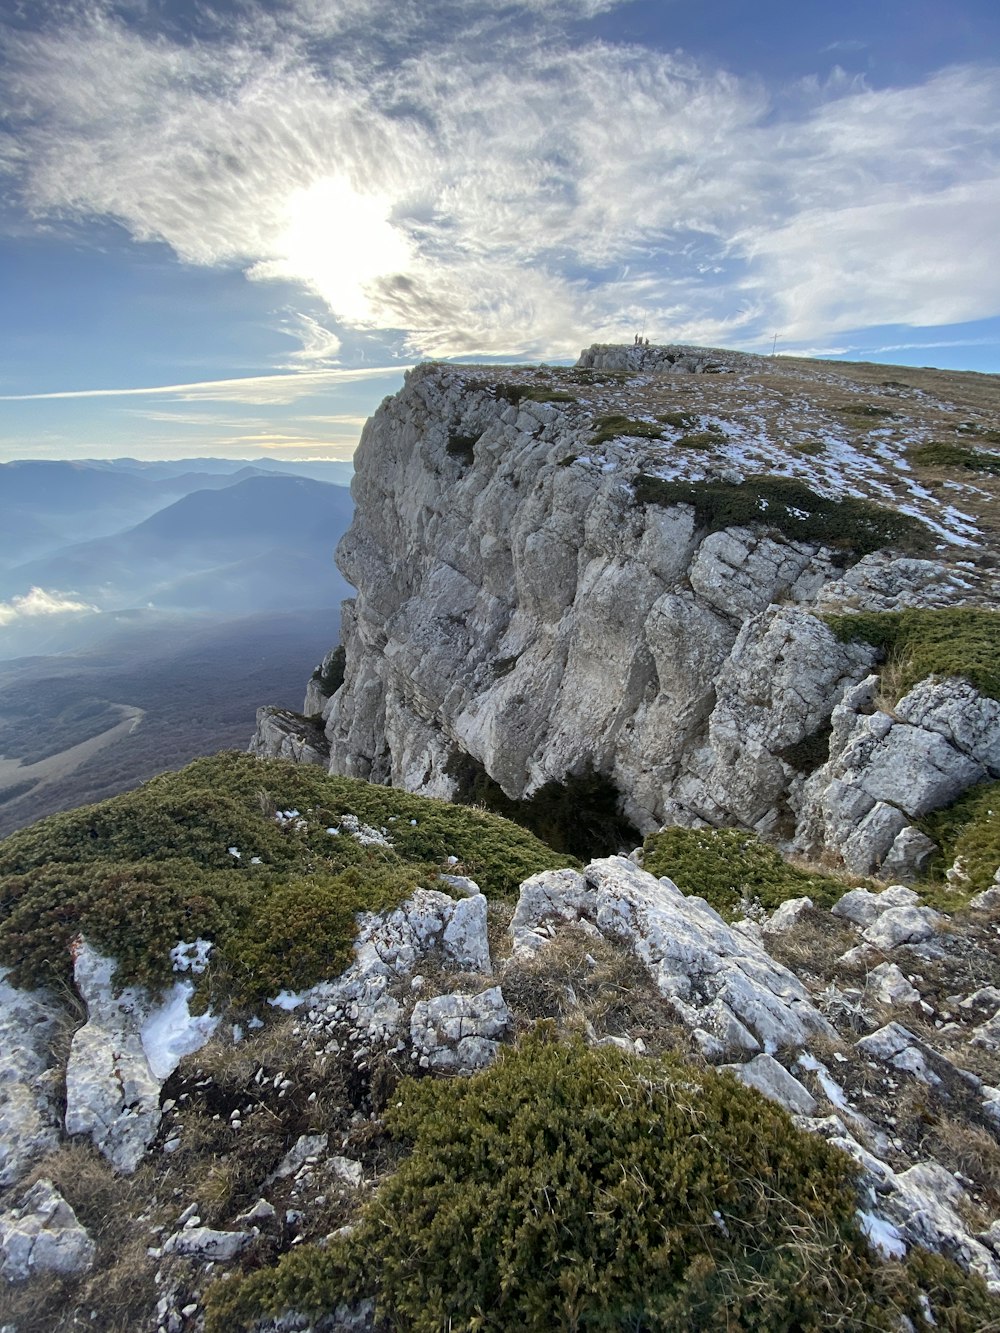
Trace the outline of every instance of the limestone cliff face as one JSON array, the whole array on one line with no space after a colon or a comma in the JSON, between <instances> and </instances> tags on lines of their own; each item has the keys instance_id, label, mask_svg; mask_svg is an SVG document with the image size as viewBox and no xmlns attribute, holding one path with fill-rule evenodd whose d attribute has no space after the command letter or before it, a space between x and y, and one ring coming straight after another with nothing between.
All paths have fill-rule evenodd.
<instances>
[{"instance_id":1,"label":"limestone cliff face","mask_svg":"<svg viewBox=\"0 0 1000 1333\"><path fill-rule=\"evenodd\" d=\"M846 858L858 871L876 870L886 857L921 854L910 820L999 768L997 718L982 723L975 755L923 706L878 723L872 686L860 704L858 689L871 675L876 653L864 643L840 643L818 613L987 601L992 591L972 559L978 537L970 498L951 509L913 478L904 454L957 409L941 398L821 363L792 363L692 349L594 348L573 369L419 366L367 424L356 458L354 522L338 548L337 564L359 593L343 610L346 679L332 699L309 701L325 715L331 770L446 798L456 794L456 760L470 755L514 798L591 764L619 787L627 816L644 832L666 823L740 825L811 852L842 848L874 809L867 834ZM804 511L776 524L763 492L752 521L721 527L649 481L718 483L729 496L744 482L777 477L799 482L820 498L860 497L915 517L920 557L890 549L861 554L819 540ZM891 770L905 750L906 763L947 774L929 796L914 779L916 795L857 777L875 764ZM835 715L834 749L803 766L802 743L821 737ZM855 801L827 799L831 783ZM863 756L851 726L870 737Z\"/></svg>"}]
</instances>

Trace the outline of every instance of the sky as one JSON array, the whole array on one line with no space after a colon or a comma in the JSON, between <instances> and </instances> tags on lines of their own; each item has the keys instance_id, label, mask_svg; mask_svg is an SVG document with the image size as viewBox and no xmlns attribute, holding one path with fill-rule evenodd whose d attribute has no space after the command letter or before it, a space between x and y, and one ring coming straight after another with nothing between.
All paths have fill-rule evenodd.
<instances>
[{"instance_id":1,"label":"sky","mask_svg":"<svg viewBox=\"0 0 1000 1333\"><path fill-rule=\"evenodd\" d=\"M671 342L1000 372L1000 7L995 0L712 0L219 0L0 0L0 457L351 457L363 422L412 364L425 359L571 361L594 340Z\"/></svg>"}]
</instances>

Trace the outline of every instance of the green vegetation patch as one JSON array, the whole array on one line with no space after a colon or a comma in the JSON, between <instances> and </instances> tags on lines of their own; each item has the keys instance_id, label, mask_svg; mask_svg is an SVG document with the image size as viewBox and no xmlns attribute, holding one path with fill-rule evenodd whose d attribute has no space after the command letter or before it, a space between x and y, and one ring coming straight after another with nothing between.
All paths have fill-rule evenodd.
<instances>
[{"instance_id":1,"label":"green vegetation patch","mask_svg":"<svg viewBox=\"0 0 1000 1333\"><path fill-rule=\"evenodd\" d=\"M688 431L692 429L698 424L699 418L696 413L690 412L675 411L660 415L656 418L662 424L681 431Z\"/></svg>"},{"instance_id":2,"label":"green vegetation patch","mask_svg":"<svg viewBox=\"0 0 1000 1333\"><path fill-rule=\"evenodd\" d=\"M662 506L689 505L694 508L698 524L712 532L735 526L763 526L794 540L819 544L859 557L887 547L915 553L927 550L931 543L929 531L918 519L851 496L836 501L819 495L803 483L792 478L759 476L734 485L720 481L670 481L639 473L633 486L638 502Z\"/></svg>"},{"instance_id":3,"label":"green vegetation patch","mask_svg":"<svg viewBox=\"0 0 1000 1333\"><path fill-rule=\"evenodd\" d=\"M714 448L725 442L726 437L724 432L716 427L710 427L706 430L685 433L674 442L675 447L688 449L707 450Z\"/></svg>"},{"instance_id":4,"label":"green vegetation patch","mask_svg":"<svg viewBox=\"0 0 1000 1333\"><path fill-rule=\"evenodd\" d=\"M931 675L965 677L984 695L1000 700L1000 612L978 608L915 608L902 611L825 616L825 621L841 642L863 641L871 644L885 655L897 698L901 698L913 685Z\"/></svg>"},{"instance_id":5,"label":"green vegetation patch","mask_svg":"<svg viewBox=\"0 0 1000 1333\"><path fill-rule=\"evenodd\" d=\"M972 472L995 475L1000 475L1000 455L982 450L976 450L953 444L942 442L930 442L923 445L911 447L907 452L908 459L916 466L940 468L947 470L959 469Z\"/></svg>"},{"instance_id":6,"label":"green vegetation patch","mask_svg":"<svg viewBox=\"0 0 1000 1333\"><path fill-rule=\"evenodd\" d=\"M595 434L589 440L589 447L593 448L610 440L620 437L642 438L658 440L663 438L663 432L660 426L652 422L630 419L623 416L613 414L597 418L594 423Z\"/></svg>"},{"instance_id":7,"label":"green vegetation patch","mask_svg":"<svg viewBox=\"0 0 1000 1333\"><path fill-rule=\"evenodd\" d=\"M172 980L169 950L181 939L205 938L215 942L211 968L201 980L202 993L250 1004L287 986L301 988L340 971L349 956L357 911L390 909L419 886L440 887L437 876L452 855L487 894L512 897L523 879L540 870L562 867L566 860L523 829L494 815L350 779L332 777L315 767L228 753L199 760L177 773L167 773L131 793L43 820L0 841L0 964L13 969L15 984L68 983L71 975L70 945L79 933L118 961L117 980L160 986ZM386 833L393 846L363 846L346 832L329 834L346 813ZM293 809L300 814L288 820L275 815Z\"/></svg>"},{"instance_id":8,"label":"green vegetation patch","mask_svg":"<svg viewBox=\"0 0 1000 1333\"><path fill-rule=\"evenodd\" d=\"M574 394L558 389L551 385L527 385L508 382L498 382L494 388L495 397L516 406L522 401L530 401L540 403L573 403L578 400Z\"/></svg>"},{"instance_id":9,"label":"green vegetation patch","mask_svg":"<svg viewBox=\"0 0 1000 1333\"><path fill-rule=\"evenodd\" d=\"M643 848L643 868L657 877L667 876L685 893L703 897L721 914L731 919L740 915L746 902L759 901L763 907L772 910L788 899L809 896L816 906L830 907L847 891L842 880L800 870L784 861L777 850L750 833L734 829L690 829L675 827L647 836Z\"/></svg>"},{"instance_id":10,"label":"green vegetation patch","mask_svg":"<svg viewBox=\"0 0 1000 1333\"><path fill-rule=\"evenodd\" d=\"M930 877L943 877L944 871L959 859L966 878L960 881L962 892L967 895L985 890L993 884L995 871L1000 864L1000 781L973 786L948 807L930 814L920 821L920 828L940 846L941 854L930 866Z\"/></svg>"},{"instance_id":11,"label":"green vegetation patch","mask_svg":"<svg viewBox=\"0 0 1000 1333\"><path fill-rule=\"evenodd\" d=\"M346 661L346 653L344 645L338 645L325 664L318 665L312 673L312 679L317 680L324 695L331 696L340 688L344 681Z\"/></svg>"},{"instance_id":12,"label":"green vegetation patch","mask_svg":"<svg viewBox=\"0 0 1000 1333\"><path fill-rule=\"evenodd\" d=\"M972 422L962 422L957 428L959 433L971 435L988 442L1000 444L1000 428L984 426L980 423Z\"/></svg>"},{"instance_id":13,"label":"green vegetation patch","mask_svg":"<svg viewBox=\"0 0 1000 1333\"><path fill-rule=\"evenodd\" d=\"M486 808L529 829L550 848L567 855L561 864L629 850L640 844L641 835L621 813L621 795L612 782L589 766L582 773L546 783L528 798L519 800L510 798L477 760L456 750L448 767L449 775L456 779L459 789L456 799Z\"/></svg>"},{"instance_id":14,"label":"green vegetation patch","mask_svg":"<svg viewBox=\"0 0 1000 1333\"><path fill-rule=\"evenodd\" d=\"M294 1309L311 1316L330 1311L340 1301L373 1294L386 1327L429 1333L448 1328L490 1333L512 1330L737 1329L890 1329L873 1299L876 1269L856 1225L855 1167L818 1136L796 1131L786 1113L728 1076L694 1070L673 1059L642 1061L613 1049L588 1050L582 1042L554 1043L543 1029L502 1055L494 1068L467 1080L404 1082L386 1119L391 1133L411 1145L410 1155L381 1188L350 1237L291 1252L272 1270L216 1287L210 1297L207 1333L248 1329L256 1318Z\"/></svg>"}]
</instances>

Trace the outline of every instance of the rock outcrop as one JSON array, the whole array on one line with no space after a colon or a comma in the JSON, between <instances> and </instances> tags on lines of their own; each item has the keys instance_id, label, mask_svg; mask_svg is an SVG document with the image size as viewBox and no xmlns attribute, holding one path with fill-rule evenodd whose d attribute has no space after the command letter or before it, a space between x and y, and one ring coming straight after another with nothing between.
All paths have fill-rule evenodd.
<instances>
[{"instance_id":1,"label":"rock outcrop","mask_svg":"<svg viewBox=\"0 0 1000 1333\"><path fill-rule=\"evenodd\" d=\"M932 429L932 413L906 420L899 399L872 406L876 391L841 377L834 382L843 402L819 406L835 379L788 368L782 390L774 363L730 353L639 347L592 347L573 370L521 370L419 366L367 424L356 458L354 522L338 548L337 563L359 592L342 614L345 679L331 696L311 682L307 708L325 724L330 759L301 719L264 716L253 744L258 752L329 764L331 771L448 798L462 795L462 768L471 759L515 799L591 766L619 789L626 817L643 833L666 824L740 826L813 855L827 852L852 871L912 879L933 849L912 821L999 769L1000 707L963 681L922 682L890 716L876 709L873 672L878 655L866 642L842 642L821 617L828 613L989 604L993 574L966 558L978 536L971 513L940 502L911 476L905 449ZM862 501L906 524L926 556L889 547L866 552L836 537L809 539L810 514L793 506L782 524L761 492L758 521L711 524L679 495L664 499L663 486L680 482L728 488L776 478L802 485L817 503Z\"/></svg>"}]
</instances>

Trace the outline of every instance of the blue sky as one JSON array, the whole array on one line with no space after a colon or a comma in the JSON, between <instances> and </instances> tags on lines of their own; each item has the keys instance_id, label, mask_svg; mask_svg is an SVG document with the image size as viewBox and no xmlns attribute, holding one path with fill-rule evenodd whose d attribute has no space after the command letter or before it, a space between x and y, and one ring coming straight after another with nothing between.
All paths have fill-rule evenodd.
<instances>
[{"instance_id":1,"label":"blue sky","mask_svg":"<svg viewBox=\"0 0 1000 1333\"><path fill-rule=\"evenodd\" d=\"M1000 372L1000 8L993 0L844 0L833 6L805 0L516 0L484 6L480 0L118 0L0 0L0 457L350 456L363 420L417 359L571 359L593 340L629 341L643 321L650 338L759 350L782 351Z\"/></svg>"}]
</instances>

